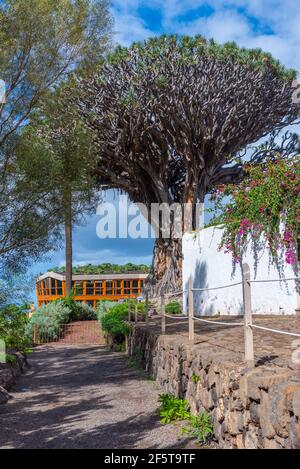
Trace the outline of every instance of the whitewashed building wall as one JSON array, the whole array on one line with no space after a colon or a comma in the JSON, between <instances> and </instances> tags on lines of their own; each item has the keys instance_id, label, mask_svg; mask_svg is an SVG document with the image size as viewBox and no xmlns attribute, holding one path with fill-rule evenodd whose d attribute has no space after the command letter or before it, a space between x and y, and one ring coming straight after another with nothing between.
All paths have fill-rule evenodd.
<instances>
[{"instance_id":1,"label":"whitewashed building wall","mask_svg":"<svg viewBox=\"0 0 300 469\"><path fill-rule=\"evenodd\" d=\"M216 287L242 281L241 269L238 264L233 274L232 255L218 250L222 235L222 229L210 227L195 233L186 233L183 238L183 290L187 292L189 276L193 277L194 288L207 288ZM296 291L295 281L278 283L252 283L252 305L254 314L274 314L289 315L296 314L296 310L300 307L299 296ZM196 315L210 316L215 315L236 315L243 314L242 305L243 305L242 286L238 285L225 289L194 293L194 305ZM256 280L269 279L279 279L279 274L275 267L269 265L269 255L265 251L260 257L257 271ZM254 278L254 258L250 248L243 260L249 264L251 271L251 278ZM295 277L292 267L285 265L285 278ZM187 293L184 293L183 302L185 312L187 312Z\"/></svg>"}]
</instances>

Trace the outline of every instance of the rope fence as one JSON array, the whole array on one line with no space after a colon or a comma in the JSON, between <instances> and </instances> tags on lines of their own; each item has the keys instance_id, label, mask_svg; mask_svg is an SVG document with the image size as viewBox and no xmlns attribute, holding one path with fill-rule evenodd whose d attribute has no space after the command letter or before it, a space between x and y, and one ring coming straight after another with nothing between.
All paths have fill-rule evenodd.
<instances>
[{"instance_id":1,"label":"rope fence","mask_svg":"<svg viewBox=\"0 0 300 469\"><path fill-rule=\"evenodd\" d=\"M248 264L243 264L242 269L242 281L223 286L208 288L194 288L192 278L189 281L189 322L190 326L189 335L189 340L194 341L194 320L223 326L240 326L244 327L244 351L245 361L248 367L254 367L254 352L253 331L256 329L278 334L286 335L292 337L300 337L300 334L274 329L253 324L252 319L252 284L259 283L284 282L289 281L299 281L300 278L296 277L281 279L251 280L250 272L250 268ZM243 292L243 304L244 322L233 323L209 320L195 317L194 312L194 292L199 291L220 290L218 289L228 288L242 284Z\"/></svg>"},{"instance_id":2,"label":"rope fence","mask_svg":"<svg viewBox=\"0 0 300 469\"><path fill-rule=\"evenodd\" d=\"M252 324L252 325L249 327L258 329L275 333L280 334L292 336L296 337L300 337L300 334L288 332L289 331L283 331L275 329L265 327Z\"/></svg>"},{"instance_id":3,"label":"rope fence","mask_svg":"<svg viewBox=\"0 0 300 469\"><path fill-rule=\"evenodd\" d=\"M193 319L198 321L208 323L220 325L229 326L243 326L244 324L245 323L239 322L233 323L217 321L210 320L206 320L198 317L193 317Z\"/></svg>"},{"instance_id":4,"label":"rope fence","mask_svg":"<svg viewBox=\"0 0 300 469\"><path fill-rule=\"evenodd\" d=\"M236 283L230 284L228 285L215 287L205 288L192 288L192 291L206 291L217 290L224 289L235 286L242 285L242 282L238 282Z\"/></svg>"},{"instance_id":5,"label":"rope fence","mask_svg":"<svg viewBox=\"0 0 300 469\"><path fill-rule=\"evenodd\" d=\"M195 341L194 327L195 321L221 326L240 327L244 327L244 356L247 366L251 368L254 367L254 351L253 334L254 330L260 330L293 337L300 337L300 333L295 333L274 329L253 324L252 319L252 284L259 283L285 282L290 281L300 282L300 277L293 277L282 279L251 280L249 264L243 264L242 269L242 281L226 285L206 288L195 288L193 285L193 280L190 276L188 290L183 290L166 293L162 292L159 297L152 297L151 301L159 300L160 306L161 328L161 334L166 334L166 317L175 320L188 320L188 333L190 343ZM218 290L234 287L241 285L243 290L243 310L244 322L226 322L200 318L195 316L194 307L194 293L207 291ZM183 295L184 293L188 293L188 316L166 314L165 303L166 298L171 298ZM146 313L146 326L149 327L149 292L146 291L145 295ZM128 317L129 323L131 319L130 301L128 304ZM137 320L138 308L136 303L135 310L135 323Z\"/></svg>"}]
</instances>

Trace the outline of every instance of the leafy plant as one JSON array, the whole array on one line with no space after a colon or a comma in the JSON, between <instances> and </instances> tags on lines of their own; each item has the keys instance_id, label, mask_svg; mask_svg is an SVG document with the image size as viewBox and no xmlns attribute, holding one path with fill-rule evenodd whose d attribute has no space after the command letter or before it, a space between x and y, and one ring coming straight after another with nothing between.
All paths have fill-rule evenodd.
<instances>
[{"instance_id":1,"label":"leafy plant","mask_svg":"<svg viewBox=\"0 0 300 469\"><path fill-rule=\"evenodd\" d=\"M16 361L16 356L15 356L11 354L6 354L6 363L10 364L14 364Z\"/></svg>"},{"instance_id":2,"label":"leafy plant","mask_svg":"<svg viewBox=\"0 0 300 469\"><path fill-rule=\"evenodd\" d=\"M19 306L14 305L10 305L5 307L0 310L0 339L4 340L7 350L14 350L25 351L29 344L28 340L25 333L28 322L28 316L26 312L27 305Z\"/></svg>"},{"instance_id":3,"label":"leafy plant","mask_svg":"<svg viewBox=\"0 0 300 469\"><path fill-rule=\"evenodd\" d=\"M182 434L186 435L190 438L196 439L200 443L205 442L213 433L213 427L212 423L211 418L206 412L202 412L195 416L190 414L188 420L189 421L187 426L182 428Z\"/></svg>"},{"instance_id":4,"label":"leafy plant","mask_svg":"<svg viewBox=\"0 0 300 469\"><path fill-rule=\"evenodd\" d=\"M71 309L65 304L63 300L59 300L54 302L46 304L37 309L33 314L26 328L26 334L29 339L32 340L34 331L34 326L37 325L38 327L37 329L39 337L39 340L42 340L45 335L53 340L58 339L61 329L61 325L65 324L70 322L71 313Z\"/></svg>"},{"instance_id":5,"label":"leafy plant","mask_svg":"<svg viewBox=\"0 0 300 469\"><path fill-rule=\"evenodd\" d=\"M123 335L125 336L129 334L130 330L129 325L125 323L128 313L128 307L126 303L122 304L118 304L114 306L110 309L100 318L102 330L112 335L112 336Z\"/></svg>"},{"instance_id":6,"label":"leafy plant","mask_svg":"<svg viewBox=\"0 0 300 469\"><path fill-rule=\"evenodd\" d=\"M175 396L168 394L161 394L159 397L160 406L158 410L158 415L159 413L161 423L167 424L175 420L185 420L189 418L190 414L190 407L187 401L183 399L176 398Z\"/></svg>"},{"instance_id":7,"label":"leafy plant","mask_svg":"<svg viewBox=\"0 0 300 469\"><path fill-rule=\"evenodd\" d=\"M167 314L181 314L181 306L179 302L177 301L171 301L165 306L165 310Z\"/></svg>"},{"instance_id":8,"label":"leafy plant","mask_svg":"<svg viewBox=\"0 0 300 469\"><path fill-rule=\"evenodd\" d=\"M200 378L198 375L194 374L193 374L191 378L192 382L196 384L199 382Z\"/></svg>"},{"instance_id":9,"label":"leafy plant","mask_svg":"<svg viewBox=\"0 0 300 469\"><path fill-rule=\"evenodd\" d=\"M71 322L76 321L82 321L97 320L97 312L90 305L80 302L75 301L74 296L72 291L68 296L63 299L57 301L61 301L64 305L70 309L70 315L69 319Z\"/></svg>"}]
</instances>

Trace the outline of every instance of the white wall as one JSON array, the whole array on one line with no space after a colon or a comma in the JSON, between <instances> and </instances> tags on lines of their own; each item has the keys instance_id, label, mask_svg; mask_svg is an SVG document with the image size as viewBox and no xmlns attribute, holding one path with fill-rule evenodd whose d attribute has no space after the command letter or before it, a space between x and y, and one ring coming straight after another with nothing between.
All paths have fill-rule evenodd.
<instances>
[{"instance_id":1,"label":"white wall","mask_svg":"<svg viewBox=\"0 0 300 469\"><path fill-rule=\"evenodd\" d=\"M183 291L188 290L188 280L191 274L194 284L194 288L206 288L216 287L238 282L242 280L241 269L237 264L235 274L233 270L232 255L218 250L222 235L222 230L218 228L207 228L195 233L186 233L183 238ZM295 314L299 299L295 287L295 281L289 282L264 283L252 284L252 305L254 314ZM196 315L234 315L243 314L242 285L225 289L194 293ZM269 255L265 251L260 257L256 279L279 279L279 274L275 267L269 265ZM243 260L249 264L251 271L251 278L254 278L254 262L253 253L249 250ZM285 265L285 277L295 277L292 267ZM187 312L187 293L183 297L184 311Z\"/></svg>"}]
</instances>

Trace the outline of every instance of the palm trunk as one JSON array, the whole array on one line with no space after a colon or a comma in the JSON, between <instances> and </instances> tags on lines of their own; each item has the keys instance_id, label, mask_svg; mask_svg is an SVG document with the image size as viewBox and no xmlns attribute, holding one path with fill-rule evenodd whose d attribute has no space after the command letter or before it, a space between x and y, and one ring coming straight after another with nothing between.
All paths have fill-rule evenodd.
<instances>
[{"instance_id":1,"label":"palm trunk","mask_svg":"<svg viewBox=\"0 0 300 469\"><path fill-rule=\"evenodd\" d=\"M72 205L71 196L69 193L65 201L66 205L65 220L65 241L66 273L66 296L70 295L72 288Z\"/></svg>"}]
</instances>

